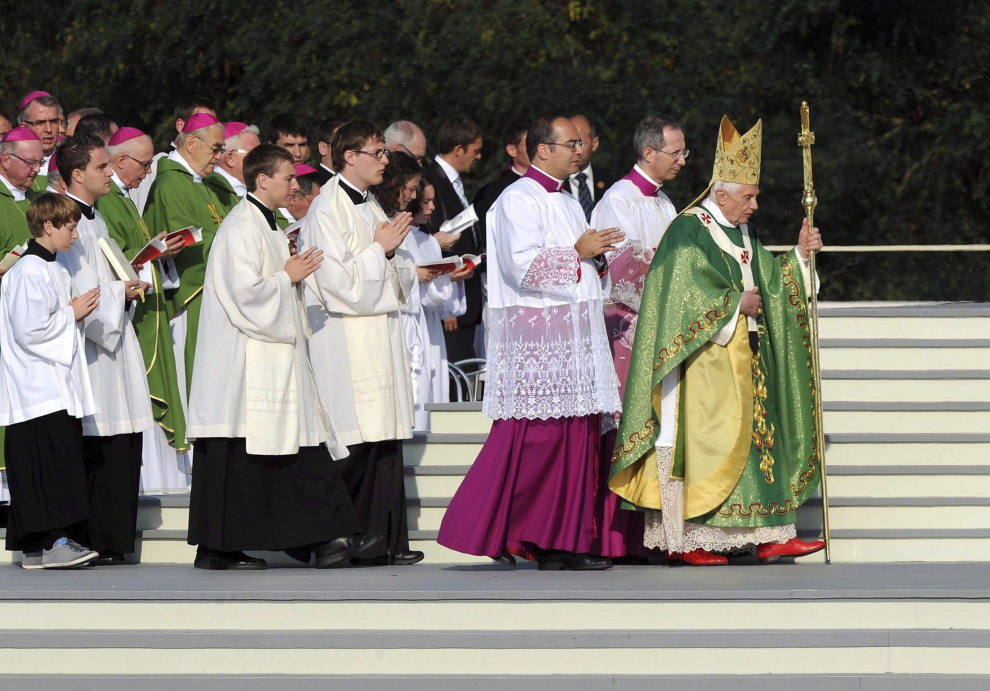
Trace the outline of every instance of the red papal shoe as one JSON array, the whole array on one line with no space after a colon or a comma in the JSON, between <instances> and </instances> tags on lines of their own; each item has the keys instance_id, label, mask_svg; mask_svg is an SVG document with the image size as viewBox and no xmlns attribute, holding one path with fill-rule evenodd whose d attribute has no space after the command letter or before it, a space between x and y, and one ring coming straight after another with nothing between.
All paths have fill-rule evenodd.
<instances>
[{"instance_id":1,"label":"red papal shoe","mask_svg":"<svg viewBox=\"0 0 990 691\"><path fill-rule=\"evenodd\" d=\"M724 565L728 564L728 560L725 556L714 554L702 549L697 549L686 553L668 552L666 559L668 563L682 563L694 566L705 566Z\"/></svg>"},{"instance_id":2,"label":"red papal shoe","mask_svg":"<svg viewBox=\"0 0 990 691\"><path fill-rule=\"evenodd\" d=\"M778 562L782 556L800 557L815 553L825 548L825 543L821 541L806 542L793 538L786 542L781 544L772 543L759 545L757 551L759 564L770 564Z\"/></svg>"}]
</instances>

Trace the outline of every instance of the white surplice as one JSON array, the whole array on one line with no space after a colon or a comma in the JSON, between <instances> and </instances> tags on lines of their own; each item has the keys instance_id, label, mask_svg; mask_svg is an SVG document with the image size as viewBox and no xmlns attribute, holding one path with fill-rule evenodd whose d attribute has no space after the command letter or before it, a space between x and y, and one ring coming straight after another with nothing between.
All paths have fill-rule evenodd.
<instances>
[{"instance_id":1,"label":"white surplice","mask_svg":"<svg viewBox=\"0 0 990 691\"><path fill-rule=\"evenodd\" d=\"M413 388L414 412L414 432L430 432L430 415L424 406L428 403L449 402L449 374L442 319L463 315L467 307L463 281L452 282L448 274L425 283L416 281L410 291L409 297L401 311L409 357ZM442 253L439 243L432 235L413 227L398 250L414 264L442 260Z\"/></svg>"},{"instance_id":2,"label":"white surplice","mask_svg":"<svg viewBox=\"0 0 990 691\"><path fill-rule=\"evenodd\" d=\"M603 318L603 283L592 260L581 260L573 246L588 226L579 202L571 196L557 191L562 183L534 168L524 177L508 186L488 212L488 286L489 318L487 343L488 363L483 408L485 416L498 419L520 418L539 419L583 416L622 410L616 377Z\"/></svg>"},{"instance_id":3,"label":"white surplice","mask_svg":"<svg viewBox=\"0 0 990 691\"><path fill-rule=\"evenodd\" d=\"M81 323L76 322L71 304L71 279L64 267L55 261L48 261L32 254L26 254L5 274L0 295L0 405L0 425L7 426L63 410L77 419L92 415L99 411L86 363L84 339Z\"/></svg>"},{"instance_id":4,"label":"white surplice","mask_svg":"<svg viewBox=\"0 0 990 691\"><path fill-rule=\"evenodd\" d=\"M400 312L415 281L415 267L401 255L388 259L381 245L374 242L375 227L387 219L379 204L369 195L366 202L356 205L342 188L339 174L322 187L305 217L297 242L300 254L312 246L324 251L321 267L304 282L307 310L313 333L310 350L317 381L336 428L347 445L412 437L413 403L410 370Z\"/></svg>"},{"instance_id":5,"label":"white surplice","mask_svg":"<svg viewBox=\"0 0 990 691\"><path fill-rule=\"evenodd\" d=\"M219 227L208 259L189 406L187 437L192 440L203 438L246 438L247 453L262 455L288 455L325 442L335 460L346 456L348 452L337 436L321 400L305 346L310 333L298 285L293 285L283 267L290 256L287 237L279 229L271 230L262 212L247 198L238 203Z\"/></svg>"},{"instance_id":6,"label":"white surplice","mask_svg":"<svg viewBox=\"0 0 990 691\"><path fill-rule=\"evenodd\" d=\"M83 419L83 436L109 436L142 432L155 426L142 351L131 321L131 315L125 304L124 283L115 275L98 243L99 238L110 239L102 214L94 210L95 219L88 219L84 214L77 226L79 237L67 252L58 254L57 260L69 272L73 298L81 295L96 287L100 288L99 306L83 320L86 359L95 395L100 411Z\"/></svg>"}]
</instances>

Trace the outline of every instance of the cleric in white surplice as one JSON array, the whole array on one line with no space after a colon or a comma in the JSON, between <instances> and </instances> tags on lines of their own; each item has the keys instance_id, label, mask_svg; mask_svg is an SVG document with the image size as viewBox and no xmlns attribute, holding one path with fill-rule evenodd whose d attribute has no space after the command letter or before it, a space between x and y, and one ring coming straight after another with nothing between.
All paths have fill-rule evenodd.
<instances>
[{"instance_id":1,"label":"cleric in white surplice","mask_svg":"<svg viewBox=\"0 0 990 691\"><path fill-rule=\"evenodd\" d=\"M298 188L291 156L281 147L262 144L245 157L244 172L248 195L231 211L218 230L211 249L205 277L202 309L190 398L187 436L195 441L188 541L199 546L195 566L208 569L265 569L265 561L242 554L246 550L282 550L307 563L313 550L318 567L331 566L379 544L380 536L363 537L349 496L332 457L347 455L318 396L306 348L310 332L298 285L320 265L321 253L317 248L291 258L288 238L275 224L275 213Z\"/></svg>"}]
</instances>

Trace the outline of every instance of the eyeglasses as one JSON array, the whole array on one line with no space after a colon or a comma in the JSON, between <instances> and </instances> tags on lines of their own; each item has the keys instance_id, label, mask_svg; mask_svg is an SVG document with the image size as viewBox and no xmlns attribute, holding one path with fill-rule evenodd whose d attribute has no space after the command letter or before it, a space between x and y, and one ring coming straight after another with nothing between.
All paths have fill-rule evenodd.
<instances>
[{"instance_id":1,"label":"eyeglasses","mask_svg":"<svg viewBox=\"0 0 990 691\"><path fill-rule=\"evenodd\" d=\"M420 156L413 153L406 145L399 143L396 144L403 149L406 153L415 159L417 163L422 164L426 156Z\"/></svg>"},{"instance_id":2,"label":"eyeglasses","mask_svg":"<svg viewBox=\"0 0 990 691\"><path fill-rule=\"evenodd\" d=\"M29 127L43 127L47 124L54 128L58 128L63 121L61 118L54 118L52 119L46 119L31 121L24 121L20 124L31 126Z\"/></svg>"},{"instance_id":3,"label":"eyeglasses","mask_svg":"<svg viewBox=\"0 0 990 691\"><path fill-rule=\"evenodd\" d=\"M543 143L553 147L558 145L563 146L569 149L573 152L579 147L583 148L585 146L585 142L582 140L569 140L565 142L543 142Z\"/></svg>"},{"instance_id":4,"label":"eyeglasses","mask_svg":"<svg viewBox=\"0 0 990 691\"><path fill-rule=\"evenodd\" d=\"M124 156L136 162L141 165L144 170L150 170L155 160L143 161L126 154Z\"/></svg>"},{"instance_id":5,"label":"eyeglasses","mask_svg":"<svg viewBox=\"0 0 990 691\"><path fill-rule=\"evenodd\" d=\"M676 160L679 158L682 158L686 160L689 156L691 150L686 149L682 151L669 152L661 150L659 152L667 155Z\"/></svg>"},{"instance_id":6,"label":"eyeglasses","mask_svg":"<svg viewBox=\"0 0 990 691\"><path fill-rule=\"evenodd\" d=\"M43 160L31 160L25 159L10 152L9 155L21 161L30 168L34 169L35 168L40 169L44 162Z\"/></svg>"},{"instance_id":7,"label":"eyeglasses","mask_svg":"<svg viewBox=\"0 0 990 691\"><path fill-rule=\"evenodd\" d=\"M356 152L356 153L363 154L375 157L379 161L387 159L391 153L386 149L383 149L375 151L371 152L360 150L352 150Z\"/></svg>"},{"instance_id":8,"label":"eyeglasses","mask_svg":"<svg viewBox=\"0 0 990 691\"><path fill-rule=\"evenodd\" d=\"M223 152L224 148L224 144L222 143L210 147L214 156ZM204 145L207 144L206 142L201 140Z\"/></svg>"}]
</instances>

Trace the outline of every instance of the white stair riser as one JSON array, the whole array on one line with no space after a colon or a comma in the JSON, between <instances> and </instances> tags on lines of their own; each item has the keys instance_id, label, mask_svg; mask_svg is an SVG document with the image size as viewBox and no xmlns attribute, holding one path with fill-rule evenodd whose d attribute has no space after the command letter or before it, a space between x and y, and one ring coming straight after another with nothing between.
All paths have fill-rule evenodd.
<instances>
[{"instance_id":1,"label":"white stair riser","mask_svg":"<svg viewBox=\"0 0 990 691\"><path fill-rule=\"evenodd\" d=\"M990 463L990 444L982 443L890 443L886 444L874 443L842 443L828 445L826 452L826 460L828 467L839 466L884 465L933 465L944 463L955 465L967 465L980 466Z\"/></svg>"},{"instance_id":2,"label":"white stair riser","mask_svg":"<svg viewBox=\"0 0 990 691\"><path fill-rule=\"evenodd\" d=\"M990 361L990 348L864 348L823 348L821 355L821 369L826 370L900 370L985 369Z\"/></svg>"},{"instance_id":3,"label":"white stair riser","mask_svg":"<svg viewBox=\"0 0 990 691\"><path fill-rule=\"evenodd\" d=\"M897 673L990 674L990 659L984 652L963 648L906 648L866 647L818 648L777 648L771 656L750 647L711 649L707 648L507 649L287 649L184 649L180 651L148 649L60 649L57 656L49 650L0 650L0 665L7 674L74 674L104 675L111 669L115 675L166 674L262 675L333 675L337 674L374 675L399 668L412 679L419 675L504 675L507 670L520 675L690 675L702 670L713 675L807 674L809 660L814 660L816 670L848 675Z\"/></svg>"},{"instance_id":4,"label":"white stair riser","mask_svg":"<svg viewBox=\"0 0 990 691\"><path fill-rule=\"evenodd\" d=\"M851 529L862 530L953 529L962 530L990 526L990 506L919 506L903 507L899 506L865 507L832 506L830 510L830 525L833 530Z\"/></svg>"},{"instance_id":5,"label":"white stair riser","mask_svg":"<svg viewBox=\"0 0 990 691\"><path fill-rule=\"evenodd\" d=\"M434 466L457 465L468 465L472 463L482 448L482 444L449 444L407 442L403 443L403 457L405 466Z\"/></svg>"},{"instance_id":6,"label":"white stair riser","mask_svg":"<svg viewBox=\"0 0 990 691\"><path fill-rule=\"evenodd\" d=\"M824 401L827 403L837 401L873 402L917 402L990 401L990 381L986 380L931 379L919 380L886 380L824 379L823 384Z\"/></svg>"},{"instance_id":7,"label":"white stair riser","mask_svg":"<svg viewBox=\"0 0 990 691\"><path fill-rule=\"evenodd\" d=\"M861 629L868 630L959 629L990 630L990 603L983 601L917 602L912 600L860 601L827 600L729 601L670 600L616 601L606 599L591 601L542 600L290 601L170 601L140 600L94 601L0 601L0 619L7 630L92 630L131 631L153 628L163 631L269 630L306 631L521 631L570 630L650 631L670 627L688 630L750 630L756 622L771 621L776 629L810 630ZM663 569L656 568L658 590L663 589ZM774 566L758 567L771 579ZM332 583L333 571L326 572L328 583ZM506 570L505 577L511 579L514 573Z\"/></svg>"},{"instance_id":8,"label":"white stair riser","mask_svg":"<svg viewBox=\"0 0 990 691\"><path fill-rule=\"evenodd\" d=\"M962 496L990 498L990 475L882 475L844 476L832 475L828 477L828 488L830 497L946 497L953 498Z\"/></svg>"},{"instance_id":9,"label":"white stair riser","mask_svg":"<svg viewBox=\"0 0 990 691\"><path fill-rule=\"evenodd\" d=\"M926 338L949 339L990 339L990 320L985 317L955 318L921 317L823 317L819 318L819 329L820 337L826 339L851 339L855 338L868 339L909 339Z\"/></svg>"}]
</instances>

